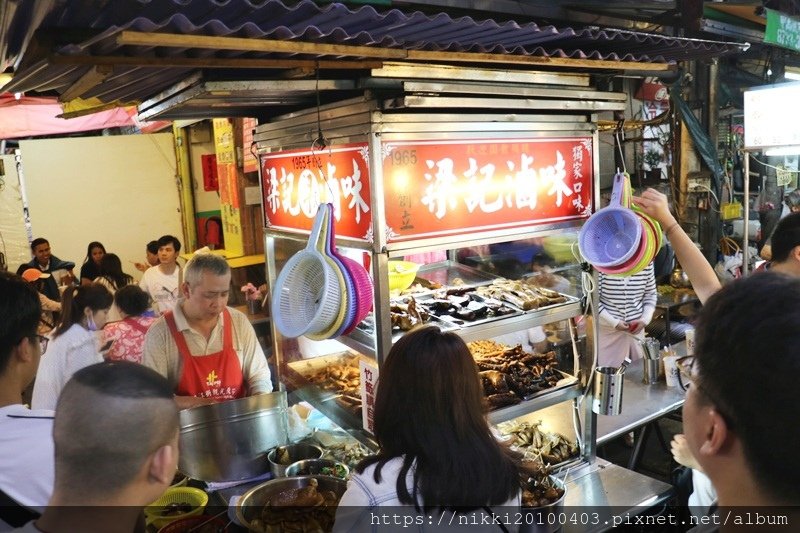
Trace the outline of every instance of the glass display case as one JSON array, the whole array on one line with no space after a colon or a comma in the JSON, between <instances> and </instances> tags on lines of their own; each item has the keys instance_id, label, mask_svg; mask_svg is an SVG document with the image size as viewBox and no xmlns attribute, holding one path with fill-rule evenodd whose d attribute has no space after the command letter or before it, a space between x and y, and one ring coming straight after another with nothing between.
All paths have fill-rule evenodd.
<instances>
[{"instance_id":1,"label":"glass display case","mask_svg":"<svg viewBox=\"0 0 800 533\"><path fill-rule=\"evenodd\" d=\"M362 100L284 116L258 127L255 137L260 157L266 226L265 246L268 283L274 283L288 258L306 246L312 219L320 202L332 202L338 250L368 268L373 284L374 310L348 334L323 341L285 338L273 330L273 347L281 385L316 407L366 445L371 445L360 380L366 364L377 375L390 348L403 332L418 323L430 323L457 333L468 343L482 374L491 423L498 424L529 414L509 430L509 438L536 439L536 427L571 428L569 440L580 445L580 460L594 458L594 421L590 401L584 401L592 365L580 324L586 299L575 241L580 227L597 204L597 135L594 114L510 115L485 110L480 114L461 115L443 110L417 109L407 101L404 108L387 110L386 101ZM392 289L393 260L423 263L406 289ZM319 120L330 146L308 146L307 128ZM493 391L491 378L506 371L508 389Z\"/></svg>"}]
</instances>

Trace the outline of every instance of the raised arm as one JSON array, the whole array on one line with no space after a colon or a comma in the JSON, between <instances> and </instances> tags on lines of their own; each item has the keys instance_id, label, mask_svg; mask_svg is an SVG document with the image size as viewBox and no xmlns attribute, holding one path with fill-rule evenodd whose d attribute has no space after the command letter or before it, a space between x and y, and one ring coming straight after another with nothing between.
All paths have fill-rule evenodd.
<instances>
[{"instance_id":1,"label":"raised arm","mask_svg":"<svg viewBox=\"0 0 800 533\"><path fill-rule=\"evenodd\" d=\"M674 250L675 254L683 269L688 276L697 295L701 302L705 302L712 294L721 288L721 284L712 267L688 235L682 228L669 210L667 198L664 194L650 187L639 196L633 196L632 201L646 213L660 223Z\"/></svg>"}]
</instances>

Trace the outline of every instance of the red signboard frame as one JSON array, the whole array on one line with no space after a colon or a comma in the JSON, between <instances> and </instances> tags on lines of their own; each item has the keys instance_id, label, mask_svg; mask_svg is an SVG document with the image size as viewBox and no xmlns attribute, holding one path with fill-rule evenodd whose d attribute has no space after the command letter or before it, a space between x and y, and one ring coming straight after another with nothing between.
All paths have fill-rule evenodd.
<instances>
[{"instance_id":1,"label":"red signboard frame","mask_svg":"<svg viewBox=\"0 0 800 533\"><path fill-rule=\"evenodd\" d=\"M592 137L568 138L491 139L481 140L385 141L381 150L387 234L388 243L471 234L586 218L592 213L592 191L594 174Z\"/></svg>"},{"instance_id":2,"label":"red signboard frame","mask_svg":"<svg viewBox=\"0 0 800 533\"><path fill-rule=\"evenodd\" d=\"M587 218L593 212L594 144L592 136L559 138L471 139L416 141L385 141L380 145L387 243L477 234ZM309 231L320 202L334 203L337 236L372 242L372 206L370 194L369 147L367 143L355 143L318 150L302 149L260 155L263 206L267 227L297 231Z\"/></svg>"},{"instance_id":3,"label":"red signboard frame","mask_svg":"<svg viewBox=\"0 0 800 533\"><path fill-rule=\"evenodd\" d=\"M262 197L266 226L273 228L309 231L320 203L329 202L334 204L335 229L338 236L367 241L371 241L372 229L372 211L369 174L369 151L367 143L354 143L317 150L305 149L284 151L260 155L260 162L262 173Z\"/></svg>"}]
</instances>

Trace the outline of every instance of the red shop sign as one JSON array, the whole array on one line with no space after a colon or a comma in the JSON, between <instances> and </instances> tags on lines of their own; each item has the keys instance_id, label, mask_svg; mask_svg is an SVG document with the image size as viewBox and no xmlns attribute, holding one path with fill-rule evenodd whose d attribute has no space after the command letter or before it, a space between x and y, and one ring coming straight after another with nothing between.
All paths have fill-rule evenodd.
<instances>
[{"instance_id":1,"label":"red shop sign","mask_svg":"<svg viewBox=\"0 0 800 533\"><path fill-rule=\"evenodd\" d=\"M337 235L368 241L371 234L371 207L368 155L369 151L366 142L336 146L320 150L291 150L261 155L262 183L262 194L266 226L274 228L310 231L319 204L327 202L333 202Z\"/></svg>"},{"instance_id":2,"label":"red shop sign","mask_svg":"<svg viewBox=\"0 0 800 533\"><path fill-rule=\"evenodd\" d=\"M388 242L394 242L482 232L584 218L591 214L593 171L591 137L575 138L429 141L407 142L385 142L382 147L385 208Z\"/></svg>"}]
</instances>

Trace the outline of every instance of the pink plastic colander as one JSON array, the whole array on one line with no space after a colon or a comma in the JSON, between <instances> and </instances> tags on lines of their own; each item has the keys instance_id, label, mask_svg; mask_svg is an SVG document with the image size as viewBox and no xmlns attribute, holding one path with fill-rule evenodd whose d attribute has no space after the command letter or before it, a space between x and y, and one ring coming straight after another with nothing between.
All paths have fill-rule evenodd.
<instances>
[{"instance_id":1,"label":"pink plastic colander","mask_svg":"<svg viewBox=\"0 0 800 533\"><path fill-rule=\"evenodd\" d=\"M338 329L334 333L331 338L335 338L341 335L352 323L355 319L358 311L357 294L356 288L353 280L348 268L344 265L343 258L336 249L335 244L334 210L332 204L325 204L329 211L329 227L326 242L326 255L333 259L342 272L343 278L348 292L346 314L344 320Z\"/></svg>"},{"instance_id":2,"label":"pink plastic colander","mask_svg":"<svg viewBox=\"0 0 800 533\"><path fill-rule=\"evenodd\" d=\"M599 210L590 217L584 224L579 234L579 248L584 258L594 266L605 267L619 266L631 258L638 250L642 235L642 226L640 220L631 209L623 206L626 188L626 176L618 172L614 178L613 190L609 206Z\"/></svg>"},{"instance_id":3,"label":"pink plastic colander","mask_svg":"<svg viewBox=\"0 0 800 533\"><path fill-rule=\"evenodd\" d=\"M346 320L344 330L339 334L348 334L367 316L372 309L373 305L373 286L372 281L366 269L358 262L339 253L335 245L335 229L333 223L333 215L331 212L331 224L329 230L329 238L331 245L330 253L337 258L344 268L353 284L355 291L355 313L350 323Z\"/></svg>"}]
</instances>

